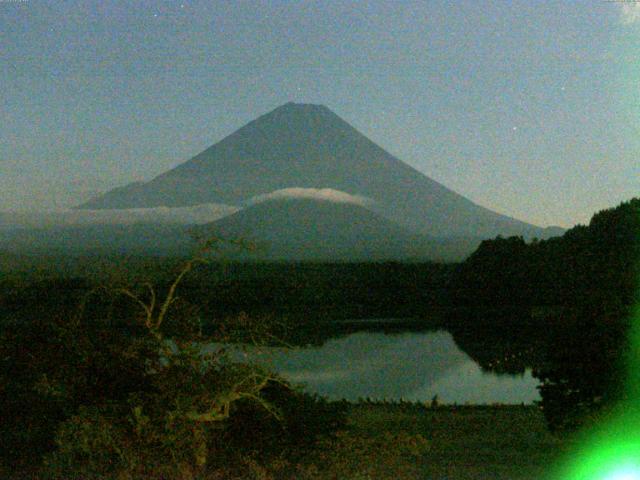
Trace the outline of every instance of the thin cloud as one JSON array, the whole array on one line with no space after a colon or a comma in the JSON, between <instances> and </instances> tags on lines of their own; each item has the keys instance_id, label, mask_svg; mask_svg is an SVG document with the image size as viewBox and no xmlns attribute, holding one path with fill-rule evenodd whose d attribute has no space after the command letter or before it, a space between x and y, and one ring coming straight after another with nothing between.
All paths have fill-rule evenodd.
<instances>
[{"instance_id":1,"label":"thin cloud","mask_svg":"<svg viewBox=\"0 0 640 480\"><path fill-rule=\"evenodd\" d=\"M201 204L196 206L182 207L165 207L122 209L84 210L64 209L48 211L20 212L0 212L0 229L23 228L33 228L57 226L81 226L101 224L106 225L122 225L140 223L182 224L202 224L211 222L236 212L240 209L234 206L221 204Z\"/></svg>"},{"instance_id":2,"label":"thin cloud","mask_svg":"<svg viewBox=\"0 0 640 480\"><path fill-rule=\"evenodd\" d=\"M640 2L635 1L621 2L622 22L626 24L640 23Z\"/></svg>"},{"instance_id":3,"label":"thin cloud","mask_svg":"<svg viewBox=\"0 0 640 480\"><path fill-rule=\"evenodd\" d=\"M358 195L354 195L341 191L328 188L319 189L315 188L308 188L294 187L274 191L269 193L256 196L249 201L249 205L262 202L273 199L293 198L321 200L339 203L350 203L362 206L368 206L373 205L374 201L372 199Z\"/></svg>"}]
</instances>

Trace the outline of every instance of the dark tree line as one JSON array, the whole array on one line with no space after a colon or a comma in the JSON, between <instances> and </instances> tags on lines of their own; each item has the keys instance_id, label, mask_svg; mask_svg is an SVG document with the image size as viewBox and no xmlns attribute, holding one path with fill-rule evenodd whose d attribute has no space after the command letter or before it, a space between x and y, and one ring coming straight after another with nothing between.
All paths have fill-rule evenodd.
<instances>
[{"instance_id":1,"label":"dark tree line","mask_svg":"<svg viewBox=\"0 0 640 480\"><path fill-rule=\"evenodd\" d=\"M528 313L515 322L505 323L498 320L482 327L501 331L505 337L525 337L536 344L537 354L532 362L534 373L541 381L542 407L552 428L575 427L588 415L619 400L624 390L624 354L627 350L627 335L632 309L638 298L638 279L640 259L640 199L635 198L616 207L596 213L587 226L578 225L559 237L527 243L521 237L499 238L484 241L474 253L456 269L449 290L452 304L470 307L517 307ZM476 327L468 323L453 326L467 331Z\"/></svg>"},{"instance_id":2,"label":"dark tree line","mask_svg":"<svg viewBox=\"0 0 640 480\"><path fill-rule=\"evenodd\" d=\"M561 237L526 243L522 237L497 238L483 241L479 247L457 270L451 286L452 302L459 305L520 305L529 306L552 305L583 305L589 302L609 308L619 308L633 303L637 296L636 287L640 249L640 199L633 199L612 209L604 210L594 215L588 226L579 225L569 230Z\"/></svg>"}]
</instances>

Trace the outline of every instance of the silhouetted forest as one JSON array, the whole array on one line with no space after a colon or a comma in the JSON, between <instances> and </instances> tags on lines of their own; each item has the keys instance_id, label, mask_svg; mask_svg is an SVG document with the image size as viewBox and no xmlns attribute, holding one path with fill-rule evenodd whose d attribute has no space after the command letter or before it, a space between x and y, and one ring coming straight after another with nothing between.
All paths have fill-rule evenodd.
<instances>
[{"instance_id":1,"label":"silhouetted forest","mask_svg":"<svg viewBox=\"0 0 640 480\"><path fill-rule=\"evenodd\" d=\"M251 314L298 315L298 322L328 317L332 319L383 317L421 317L430 306L443 305L448 301L445 286L453 270L453 265L430 263L398 263L394 262L354 264L350 263L215 263L202 265L183 281L180 292L182 298L199 307L204 319L245 312ZM71 304L96 285L142 284L147 281L166 289L174 275L180 259L139 259L126 263L112 259L113 267L104 258L100 264L95 258L95 268L82 271L74 264L63 269L58 266L29 270L0 280L0 309L14 309L36 305L41 291L51 292L50 302L59 306Z\"/></svg>"},{"instance_id":2,"label":"silhouetted forest","mask_svg":"<svg viewBox=\"0 0 640 480\"><path fill-rule=\"evenodd\" d=\"M456 271L451 287L451 302L457 305L509 305L530 306L553 305L596 305L614 313L635 302L637 294L636 287L640 249L640 199L633 199L617 207L599 212L593 216L588 226L579 225L566 232L563 236L527 243L520 237L498 238L483 241L479 247Z\"/></svg>"},{"instance_id":3,"label":"silhouetted forest","mask_svg":"<svg viewBox=\"0 0 640 480\"><path fill-rule=\"evenodd\" d=\"M552 429L576 428L587 417L621 400L624 394L625 356L628 351L627 336L638 296L638 280L640 253L640 198L594 214L588 226L576 226L560 237L526 243L521 237L499 238L484 241L468 259L457 267L449 286L451 304L468 307L449 318L450 328L463 348L487 368L518 372L526 366L534 367L534 375L541 380L541 405ZM493 339L485 343L499 347L484 348L478 338Z\"/></svg>"}]
</instances>

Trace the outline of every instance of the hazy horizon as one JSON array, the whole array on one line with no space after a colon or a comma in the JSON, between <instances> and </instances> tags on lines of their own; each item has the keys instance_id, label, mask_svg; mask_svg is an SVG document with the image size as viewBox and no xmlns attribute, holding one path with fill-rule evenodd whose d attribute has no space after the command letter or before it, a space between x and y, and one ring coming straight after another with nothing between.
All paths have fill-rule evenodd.
<instances>
[{"instance_id":1,"label":"hazy horizon","mask_svg":"<svg viewBox=\"0 0 640 480\"><path fill-rule=\"evenodd\" d=\"M64 210L100 192L135 181L147 181L185 161L257 117L289 101L324 104L376 143L424 174L473 201L494 211L540 226L586 224L593 213L640 194L638 65L634 57L640 46L640 3L596 2L589 4L513 2L432 2L374 2L363 4L342 1L292 4L280 1L212 5L207 2L101 2L70 1L51 4L29 0L18 2L0 2L0 25L5 33L1 74L0 111L4 120L0 132L0 211Z\"/></svg>"}]
</instances>

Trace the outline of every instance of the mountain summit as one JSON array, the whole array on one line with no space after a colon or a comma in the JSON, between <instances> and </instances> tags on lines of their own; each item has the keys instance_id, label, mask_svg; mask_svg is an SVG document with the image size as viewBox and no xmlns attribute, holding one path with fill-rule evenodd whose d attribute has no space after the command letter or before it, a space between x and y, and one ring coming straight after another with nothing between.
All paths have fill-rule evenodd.
<instances>
[{"instance_id":1,"label":"mountain summit","mask_svg":"<svg viewBox=\"0 0 640 480\"><path fill-rule=\"evenodd\" d=\"M244 205L252 198L283 189L331 189L351 195L369 198L375 202L374 211L413 231L440 237L462 236L469 237L492 237L499 234L546 237L545 230L483 208L424 175L390 154L370 140L325 106L287 103L251 122L191 159L145 183L137 183L116 189L81 205L83 209L141 208L162 206L179 207L209 203Z\"/></svg>"}]
</instances>

